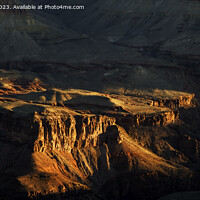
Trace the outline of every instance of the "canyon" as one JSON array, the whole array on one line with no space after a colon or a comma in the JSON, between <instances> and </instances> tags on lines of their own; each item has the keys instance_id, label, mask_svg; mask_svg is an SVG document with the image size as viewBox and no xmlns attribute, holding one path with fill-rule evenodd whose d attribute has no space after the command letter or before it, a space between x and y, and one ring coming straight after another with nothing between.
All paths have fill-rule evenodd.
<instances>
[{"instance_id":1,"label":"canyon","mask_svg":"<svg viewBox=\"0 0 200 200\"><path fill-rule=\"evenodd\" d=\"M80 11L32 10L0 10L0 148L0 200L36 199L107 200L122 200L126 199L145 200L176 199L180 198L199 199L200 167L200 130L199 126L200 118L199 100L200 96L199 44L200 2L184 0L150 1L127 0L125 3L118 0L103 1L97 0L80 1L75 4L85 5L85 10ZM3 4L16 5L30 4L37 5L41 4L41 0L2 0ZM53 0L43 0L42 4L56 4ZM74 0L67 0L68 4L74 4Z\"/></svg>"}]
</instances>

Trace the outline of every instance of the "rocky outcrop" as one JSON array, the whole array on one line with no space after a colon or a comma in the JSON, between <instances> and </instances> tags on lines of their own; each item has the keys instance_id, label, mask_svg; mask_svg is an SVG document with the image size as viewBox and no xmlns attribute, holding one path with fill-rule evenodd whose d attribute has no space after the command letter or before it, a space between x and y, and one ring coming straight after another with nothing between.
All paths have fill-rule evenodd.
<instances>
[{"instance_id":1,"label":"rocky outcrop","mask_svg":"<svg viewBox=\"0 0 200 200\"><path fill-rule=\"evenodd\" d=\"M157 106L168 107L172 109L177 109L181 107L190 106L192 104L192 100L193 100L195 95L193 94L186 96L181 96L177 99L164 99L152 100L149 104L153 106Z\"/></svg>"},{"instance_id":2,"label":"rocky outcrop","mask_svg":"<svg viewBox=\"0 0 200 200\"><path fill-rule=\"evenodd\" d=\"M129 126L131 125L132 127L143 126L163 126L171 123L175 123L179 118L179 112L177 111L169 111L167 112L163 112L151 114L139 114L135 115L119 116L116 117L117 121L118 124L124 126L124 127Z\"/></svg>"},{"instance_id":3,"label":"rocky outcrop","mask_svg":"<svg viewBox=\"0 0 200 200\"><path fill-rule=\"evenodd\" d=\"M19 108L14 108L15 113L6 109L2 108L0 114L0 127L7 132L7 137L12 137L12 140L21 141L33 141L34 151L41 152L56 150L71 152L72 148L78 148L95 147L99 145L98 136L104 134L109 127L116 124L122 127L124 127L128 134L130 134L130 128L145 127L160 127L179 122L179 112L178 108L184 106L190 106L194 95L182 96L177 99L152 100L152 104L149 108L151 109L155 106L168 107L174 110L164 110L152 111L152 113L129 113L122 108L120 109L113 109L117 107L114 102L120 103L121 101L114 99L105 98L104 96L96 96L99 98L90 95L88 96L83 96L82 100L84 104L80 104L79 98L74 99L76 100L73 108L76 109L77 105L84 106L84 110L88 108L100 106L102 110L102 100L109 105L104 107L109 110L105 111L100 114L95 110L96 114L80 114L64 106L61 110L60 106L55 107L44 105L31 104L29 100L23 105L19 106ZM0 99L5 103L2 103L9 106L21 103L16 98L5 98ZM99 103L86 106L84 102L86 101L91 102L95 99L93 97L99 101ZM72 98L76 93L71 93ZM26 93L25 95L26 99L29 99ZM45 93L48 98L49 93ZM33 96L36 97L37 93ZM16 128L14 127L18 124Z\"/></svg>"},{"instance_id":4,"label":"rocky outcrop","mask_svg":"<svg viewBox=\"0 0 200 200\"><path fill-rule=\"evenodd\" d=\"M115 119L110 117L104 116L74 116L67 113L61 113L59 114L46 111L47 112L40 115L37 113L35 113L34 118L35 125L34 125L37 129L38 137L34 145L34 150L39 152L49 150L54 150L56 149L59 150L72 152L70 151L74 148L81 148L93 146L94 147L98 145L98 135L105 133L107 128L111 125L115 124Z\"/></svg>"},{"instance_id":5,"label":"rocky outcrop","mask_svg":"<svg viewBox=\"0 0 200 200\"><path fill-rule=\"evenodd\" d=\"M68 113L64 112L60 113L52 112L46 110L41 113L35 112L35 115L30 115L25 117L17 116L11 112L5 111L0 115L1 121L1 128L7 131L11 136L13 141L20 141L33 140L34 144L34 150L40 152L44 152L47 150L56 150L66 151L70 152L72 148L81 148L93 146L94 147L98 146L98 135L105 133L108 127L117 123L118 124L123 127L127 127L132 126L132 127L145 126L163 126L168 124L173 123L178 119L178 112L176 111L148 115L144 114L132 116L130 115L125 116L121 115L115 117L111 117L99 115L95 116L83 116L79 115L73 116ZM17 128L14 127L18 124ZM6 122L9 121L9 124Z\"/></svg>"},{"instance_id":6,"label":"rocky outcrop","mask_svg":"<svg viewBox=\"0 0 200 200\"><path fill-rule=\"evenodd\" d=\"M3 152L9 152L11 158L9 162L7 161L1 166L0 170L8 169L8 172L14 176L22 187L21 196L26 195L33 199L36 198L45 199L58 198L57 193L65 198L75 195L73 191L76 191L77 198L85 198L85 194L94 199L115 199L116 195L121 199L126 199L133 196L133 190L138 200L144 197L149 200L157 198L164 194L174 191L174 187L176 183L181 184L181 188L176 188L175 191L193 188L197 181L197 177L192 168L188 167L188 163L193 162L194 166L199 160L199 140L193 136L188 137L188 134L182 133L182 125L179 117L180 113L179 107L190 105L192 99L183 98L171 103L173 109L166 108L167 104L157 110L155 105L147 105L148 100L135 103L131 108L147 108L154 109L154 112L139 112L135 113L131 110L129 112L126 102L132 102L133 96L123 96L107 95L105 96L99 93L80 90L70 90L65 92L66 94L70 93L70 98L76 98L73 109L65 106L53 105L38 102L30 103L28 94L21 95L21 100L13 98L17 96L2 97L1 101L0 120L0 141L3 145ZM104 111L100 114L96 107L93 114L91 108L99 105L102 110L102 99L108 104ZM84 110L90 107L90 112L84 114L81 106ZM41 92L35 92L33 97L37 97ZM117 105L121 105L121 109L113 109ZM28 160L24 168L22 160ZM84 97L84 101L80 101L79 95ZM170 126L181 127L170 130ZM152 198L147 197L152 190ZM144 191L144 196L139 192L137 191ZM46 96L53 97L47 92ZM94 96L98 101L93 102ZM0 162L4 157L0 155ZM5 193L0 193L5 197ZM66 97L65 102L69 101ZM22 100L26 97L26 101ZM120 102L124 99L124 103Z\"/></svg>"}]
</instances>

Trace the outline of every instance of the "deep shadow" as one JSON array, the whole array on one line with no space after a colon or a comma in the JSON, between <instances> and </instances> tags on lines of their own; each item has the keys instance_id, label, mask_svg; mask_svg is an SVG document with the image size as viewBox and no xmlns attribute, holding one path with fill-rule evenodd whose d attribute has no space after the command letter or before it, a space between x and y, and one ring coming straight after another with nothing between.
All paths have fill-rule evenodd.
<instances>
[{"instance_id":1,"label":"deep shadow","mask_svg":"<svg viewBox=\"0 0 200 200\"><path fill-rule=\"evenodd\" d=\"M25 189L18 180L18 176L23 176L31 173L33 169L32 166L32 158L33 140L32 142L30 141L25 144L17 141L12 140L12 135L11 137L7 135L6 137L1 137L0 140L1 151L0 154L0 164L1 162L0 169L0 199L2 200L11 199L15 200L26 199L28 195ZM3 130L0 130L0 136L2 131Z\"/></svg>"},{"instance_id":2,"label":"deep shadow","mask_svg":"<svg viewBox=\"0 0 200 200\"><path fill-rule=\"evenodd\" d=\"M25 114L23 115L27 114L30 114L36 112L34 111L39 112L41 112L45 110L45 107L41 106L33 105L27 104L29 105L24 105L16 107L13 108L13 111L19 114Z\"/></svg>"},{"instance_id":3,"label":"deep shadow","mask_svg":"<svg viewBox=\"0 0 200 200\"><path fill-rule=\"evenodd\" d=\"M96 111L114 110L115 104L111 102L109 98L101 96L87 95L82 95L84 96L79 96L70 100L65 101L64 103L67 107L79 109L77 110L87 110L91 111L98 110Z\"/></svg>"}]
</instances>

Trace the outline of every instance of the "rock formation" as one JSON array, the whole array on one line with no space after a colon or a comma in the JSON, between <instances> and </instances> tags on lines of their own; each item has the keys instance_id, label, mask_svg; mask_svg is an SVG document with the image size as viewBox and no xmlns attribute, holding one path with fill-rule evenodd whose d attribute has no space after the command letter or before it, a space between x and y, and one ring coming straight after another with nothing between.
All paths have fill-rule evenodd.
<instances>
[{"instance_id":1,"label":"rock formation","mask_svg":"<svg viewBox=\"0 0 200 200\"><path fill-rule=\"evenodd\" d=\"M199 48L199 18L200 5L199 1L178 0L152 1L146 0L142 1L128 0L124 3L118 0L84 0L76 3L83 3L86 9L80 12L72 11L62 12L54 10L39 11L15 10L0 10L0 148L0 200L9 199L72 199L113 200L120 199L153 200L158 199L167 194L182 191L199 190L200 132L199 124L200 118L199 99L200 95L199 80L200 75L199 66L200 61ZM19 4L28 3L41 4L41 0L2 0L3 4ZM54 0L43 0L42 3L55 3ZM74 0L67 0L69 4L74 4Z\"/></svg>"},{"instance_id":2,"label":"rock formation","mask_svg":"<svg viewBox=\"0 0 200 200\"><path fill-rule=\"evenodd\" d=\"M180 131L185 129L179 117L181 114L179 108L192 109L196 105L190 104L195 95L170 91L173 97L166 97L168 104L157 105L148 104L149 100L138 95L136 103L132 92L130 96L114 93L107 94L82 90L55 90L57 95L51 92L38 91L33 89L1 97L0 127L1 131L1 142L3 149L0 159L3 164L1 170L5 176L10 178L11 183L1 185L5 190L1 190L2 198L17 198L16 188L20 188L17 195L26 198L39 199L67 198L116 199L118 195L120 199L130 198L134 195L139 199L154 199L170 192L195 188L199 177L189 163L193 162L194 167L199 160L200 141L194 136ZM54 106L41 101L40 95L53 100ZM60 104L56 103L60 96L68 96ZM131 96L133 102L135 106L129 106ZM4 154L10 155L9 159L5 160ZM149 92L145 95L155 95L155 92ZM152 191L151 198L147 195ZM176 189L176 184L182 184ZM34 99L31 103L30 98Z\"/></svg>"}]
</instances>

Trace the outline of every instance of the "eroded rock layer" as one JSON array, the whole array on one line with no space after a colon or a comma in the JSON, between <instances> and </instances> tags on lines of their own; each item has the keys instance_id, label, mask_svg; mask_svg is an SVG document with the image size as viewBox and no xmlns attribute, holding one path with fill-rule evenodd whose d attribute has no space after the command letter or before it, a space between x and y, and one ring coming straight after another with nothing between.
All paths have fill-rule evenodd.
<instances>
[{"instance_id":1,"label":"eroded rock layer","mask_svg":"<svg viewBox=\"0 0 200 200\"><path fill-rule=\"evenodd\" d=\"M180 108L185 110L196 109L193 103L194 94L190 94L172 91L160 91L160 99L155 100L157 91L143 91L127 92L123 94L111 91L104 93L73 89L63 90L54 89L49 92L45 89L39 90L32 88L15 94L1 95L1 103L0 122L2 151L0 159L4 164L0 166L4 176L0 179L3 181L5 176L10 178L11 184L4 184L1 193L4 198L17 198L16 188L19 188L21 197L27 198L54 199L52 198L115 199L118 195L120 199L131 198L135 194L137 199L155 199L166 193L170 192L195 188L198 181L198 175L196 175L195 167L199 160L200 141L194 134L183 134L188 126L182 124ZM10 155L8 160L5 160L4 154ZM176 184L181 184L178 188L174 188ZM154 191L150 198L149 191ZM8 196L8 191L13 191ZM148 102L159 102L158 104ZM193 163L191 168L189 163Z\"/></svg>"}]
</instances>

